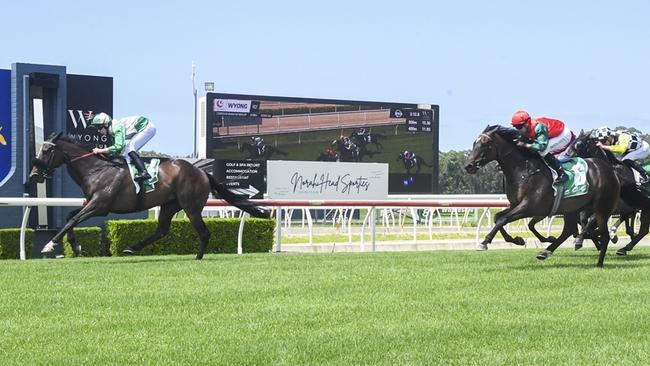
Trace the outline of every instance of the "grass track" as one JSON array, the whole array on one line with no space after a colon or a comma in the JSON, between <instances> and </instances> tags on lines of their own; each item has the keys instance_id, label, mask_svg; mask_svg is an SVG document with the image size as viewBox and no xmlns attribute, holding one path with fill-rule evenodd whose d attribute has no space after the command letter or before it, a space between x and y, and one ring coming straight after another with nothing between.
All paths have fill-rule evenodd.
<instances>
[{"instance_id":1,"label":"grass track","mask_svg":"<svg viewBox=\"0 0 650 366\"><path fill-rule=\"evenodd\" d=\"M0 261L0 365L31 364L248 364L443 364L447 365L574 364L647 364L650 353L650 285L650 249L642 247L626 258L616 257L611 250L602 269L595 268L596 251L560 250L546 263L534 259L535 250L451 251L404 253L355 253L320 255L257 254L243 255L209 255L200 263L187 256L11 261Z\"/></svg>"}]
</instances>

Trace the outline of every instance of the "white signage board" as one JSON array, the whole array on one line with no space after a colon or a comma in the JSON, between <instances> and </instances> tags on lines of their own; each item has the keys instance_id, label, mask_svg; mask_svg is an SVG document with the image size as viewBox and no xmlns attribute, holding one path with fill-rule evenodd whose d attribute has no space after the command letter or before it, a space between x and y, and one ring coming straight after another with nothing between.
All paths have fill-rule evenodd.
<instances>
[{"instance_id":1,"label":"white signage board","mask_svg":"<svg viewBox=\"0 0 650 366\"><path fill-rule=\"evenodd\" d=\"M267 193L270 199L341 200L382 200L387 198L388 192L388 164L382 163L357 163L290 161L268 160L267 165Z\"/></svg>"}]
</instances>

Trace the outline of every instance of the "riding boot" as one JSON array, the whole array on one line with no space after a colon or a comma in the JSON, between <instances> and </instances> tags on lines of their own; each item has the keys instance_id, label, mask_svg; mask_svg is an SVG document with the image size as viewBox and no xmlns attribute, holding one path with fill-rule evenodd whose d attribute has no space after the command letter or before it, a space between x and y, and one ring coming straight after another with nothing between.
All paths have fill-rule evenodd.
<instances>
[{"instance_id":1,"label":"riding boot","mask_svg":"<svg viewBox=\"0 0 650 366\"><path fill-rule=\"evenodd\" d=\"M139 172L134 176L134 180L139 182L150 179L151 175L147 172L144 164L140 156L134 151L132 151L127 154L131 159L131 161Z\"/></svg>"},{"instance_id":2,"label":"riding boot","mask_svg":"<svg viewBox=\"0 0 650 366\"><path fill-rule=\"evenodd\" d=\"M562 168L560 162L553 154L549 153L544 156L544 158L545 162L553 169L558 173L557 177L553 184L565 183L568 179L568 177Z\"/></svg>"},{"instance_id":3,"label":"riding boot","mask_svg":"<svg viewBox=\"0 0 650 366\"><path fill-rule=\"evenodd\" d=\"M649 177L646 171L635 161L631 159L625 159L623 162L624 164L640 173L641 177L641 181L640 182L642 185L647 183L649 181Z\"/></svg>"}]
</instances>

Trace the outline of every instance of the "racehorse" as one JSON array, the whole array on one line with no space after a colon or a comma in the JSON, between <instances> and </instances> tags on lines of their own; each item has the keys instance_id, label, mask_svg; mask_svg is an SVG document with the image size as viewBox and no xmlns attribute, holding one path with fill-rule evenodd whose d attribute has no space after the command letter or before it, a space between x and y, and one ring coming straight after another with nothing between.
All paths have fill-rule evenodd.
<instances>
[{"instance_id":1,"label":"racehorse","mask_svg":"<svg viewBox=\"0 0 650 366\"><path fill-rule=\"evenodd\" d=\"M69 240L76 255L81 255L81 246L76 243L73 228L80 223L94 216L105 216L109 213L132 213L159 206L160 210L157 229L154 234L138 243L124 250L124 254L133 254L166 235L169 231L172 218L179 210L184 210L199 236L200 243L196 259L202 259L211 234L204 223L201 214L210 193L217 193L224 199L255 217L269 218L268 212L256 206L253 202L230 193L209 174L197 168L185 160L173 159L160 163L158 171L158 181L155 185L155 190L146 194L143 187L137 195L128 167L122 158L111 159L92 153L92 146L79 144L75 139L58 133L48 137L37 157L33 159L29 182L43 182L58 167L65 164L71 177L82 189L86 202L85 206L70 213L64 226L43 249L43 253L49 253L54 251L55 246L60 245L63 236L67 231Z\"/></svg>"},{"instance_id":2,"label":"racehorse","mask_svg":"<svg viewBox=\"0 0 650 366\"><path fill-rule=\"evenodd\" d=\"M242 143L239 148L240 152L247 154L246 159L262 159L267 160L271 158L275 154L287 156L288 154L270 145L264 145L262 149L262 153L260 155L260 149L256 146L252 144L246 143Z\"/></svg>"},{"instance_id":3,"label":"racehorse","mask_svg":"<svg viewBox=\"0 0 650 366\"><path fill-rule=\"evenodd\" d=\"M379 152L383 150L383 146L379 140L385 138L385 136L381 134L372 133L365 135L360 135L354 131L350 136L350 139L363 149L370 145L375 145L375 152Z\"/></svg>"},{"instance_id":4,"label":"racehorse","mask_svg":"<svg viewBox=\"0 0 650 366\"><path fill-rule=\"evenodd\" d=\"M363 154L362 150L355 144L351 144L349 150L346 146L345 142L341 138L336 140L332 141L332 146L335 146L339 156L339 161L344 162L359 162L362 160Z\"/></svg>"},{"instance_id":5,"label":"racehorse","mask_svg":"<svg viewBox=\"0 0 650 366\"><path fill-rule=\"evenodd\" d=\"M320 153L316 160L316 161L320 161L333 162L339 161L339 156L336 150L332 147L328 147L325 151Z\"/></svg>"},{"instance_id":6,"label":"racehorse","mask_svg":"<svg viewBox=\"0 0 650 366\"><path fill-rule=\"evenodd\" d=\"M568 151L568 156L590 157L602 159L611 163L614 171L620 182L622 199L619 203L621 218L619 221L624 220L626 224L626 231L632 240L625 246L616 251L617 255L627 255L627 252L632 250L635 246L650 230L650 199L647 192L637 186L634 173L630 167L617 159L612 153L601 148L597 144L597 139L592 137L582 131ZM635 235L633 231L633 224L630 222L634 217L637 210L641 210L639 232ZM589 232L594 223L591 218L582 232ZM610 230L616 232L617 225L615 224Z\"/></svg>"},{"instance_id":7,"label":"racehorse","mask_svg":"<svg viewBox=\"0 0 650 366\"><path fill-rule=\"evenodd\" d=\"M415 174L419 173L422 165L429 167L433 166L427 163L420 157L416 155L410 159L406 159L403 152L398 155L396 160L399 161L401 160L403 163L407 174L411 174L411 169L416 168Z\"/></svg>"},{"instance_id":8,"label":"racehorse","mask_svg":"<svg viewBox=\"0 0 650 366\"><path fill-rule=\"evenodd\" d=\"M468 173L474 174L483 166L492 161L497 161L503 171L506 181L506 194L511 206L495 215L495 225L479 246L485 250L496 234L508 223L525 217L542 217L551 214L553 203L553 178L551 172L540 155L525 148L517 147L515 141L520 139L521 135L517 130L500 126L487 126L474 142L472 150L469 155L465 168ZM564 242L571 234L576 233L579 212L588 208L592 209L598 226L598 236L595 242L600 252L597 265L603 267L609 236L607 221L618 199L620 189L619 182L611 167L610 163L601 159L585 159L588 167L587 178L589 188L586 194L562 199L556 212L564 215L564 226L561 234L543 251L536 256L541 260L548 258L558 246Z\"/></svg>"}]
</instances>

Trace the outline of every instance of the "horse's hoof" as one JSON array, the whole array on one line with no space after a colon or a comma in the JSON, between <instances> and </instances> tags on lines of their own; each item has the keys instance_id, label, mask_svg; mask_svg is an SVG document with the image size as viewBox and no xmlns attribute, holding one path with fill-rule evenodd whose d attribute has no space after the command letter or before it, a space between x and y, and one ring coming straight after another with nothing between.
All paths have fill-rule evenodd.
<instances>
[{"instance_id":1,"label":"horse's hoof","mask_svg":"<svg viewBox=\"0 0 650 366\"><path fill-rule=\"evenodd\" d=\"M576 251L579 250L584 246L581 243L579 244L576 243L574 247L575 252Z\"/></svg>"},{"instance_id":2,"label":"horse's hoof","mask_svg":"<svg viewBox=\"0 0 650 366\"><path fill-rule=\"evenodd\" d=\"M536 258L539 260L544 260L551 256L552 252L547 250L544 250L537 254Z\"/></svg>"},{"instance_id":3,"label":"horse's hoof","mask_svg":"<svg viewBox=\"0 0 650 366\"><path fill-rule=\"evenodd\" d=\"M54 252L55 248L57 245L57 243L50 241L42 248L41 253L44 254L50 253Z\"/></svg>"},{"instance_id":4,"label":"horse's hoof","mask_svg":"<svg viewBox=\"0 0 650 366\"><path fill-rule=\"evenodd\" d=\"M520 246L525 246L526 244L526 240L521 237L518 236L513 239L513 244Z\"/></svg>"},{"instance_id":5,"label":"horse's hoof","mask_svg":"<svg viewBox=\"0 0 650 366\"><path fill-rule=\"evenodd\" d=\"M616 253L617 255L622 256L626 256L627 254L627 250L623 248L622 248L616 251Z\"/></svg>"},{"instance_id":6,"label":"horse's hoof","mask_svg":"<svg viewBox=\"0 0 650 366\"><path fill-rule=\"evenodd\" d=\"M479 251L484 251L488 250L488 248L487 244L483 243L477 243L476 246L476 250Z\"/></svg>"},{"instance_id":7,"label":"horse's hoof","mask_svg":"<svg viewBox=\"0 0 650 366\"><path fill-rule=\"evenodd\" d=\"M127 248L122 251L122 254L128 256L136 254L134 250L130 248Z\"/></svg>"},{"instance_id":8,"label":"horse's hoof","mask_svg":"<svg viewBox=\"0 0 650 366\"><path fill-rule=\"evenodd\" d=\"M66 256L62 254L58 254L54 256L56 257L54 258L58 259L62 259Z\"/></svg>"},{"instance_id":9,"label":"horse's hoof","mask_svg":"<svg viewBox=\"0 0 650 366\"><path fill-rule=\"evenodd\" d=\"M616 244L618 241L618 236L616 235L611 236L611 239L610 239L612 243Z\"/></svg>"}]
</instances>

